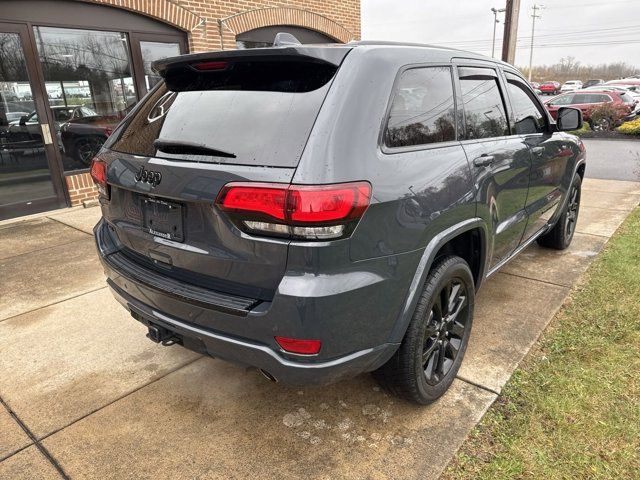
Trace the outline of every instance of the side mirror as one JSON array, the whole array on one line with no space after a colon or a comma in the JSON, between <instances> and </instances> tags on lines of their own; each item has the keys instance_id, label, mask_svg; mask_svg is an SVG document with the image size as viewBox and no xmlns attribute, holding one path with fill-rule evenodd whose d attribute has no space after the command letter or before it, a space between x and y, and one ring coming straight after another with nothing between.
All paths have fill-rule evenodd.
<instances>
[{"instance_id":1,"label":"side mirror","mask_svg":"<svg viewBox=\"0 0 640 480\"><path fill-rule=\"evenodd\" d=\"M557 117L557 127L558 131L572 131L581 129L583 125L583 119L581 110L575 108L567 107L563 107L558 110Z\"/></svg>"},{"instance_id":2,"label":"side mirror","mask_svg":"<svg viewBox=\"0 0 640 480\"><path fill-rule=\"evenodd\" d=\"M28 115L25 115L21 116L19 121L19 125L24 126L27 124L28 119Z\"/></svg>"}]
</instances>

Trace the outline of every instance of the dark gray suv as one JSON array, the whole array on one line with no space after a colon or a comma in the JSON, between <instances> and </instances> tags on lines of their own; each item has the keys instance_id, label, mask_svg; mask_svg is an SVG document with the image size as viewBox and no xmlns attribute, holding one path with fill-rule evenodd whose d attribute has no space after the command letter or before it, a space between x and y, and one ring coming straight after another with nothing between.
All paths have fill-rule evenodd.
<instances>
[{"instance_id":1,"label":"dark gray suv","mask_svg":"<svg viewBox=\"0 0 640 480\"><path fill-rule=\"evenodd\" d=\"M581 127L580 111L562 108L555 123L521 75L512 66L466 52L426 46L363 42L342 45L302 45L188 55L156 62L155 68L164 78L121 123L92 163L91 173L99 188L103 218L95 228L96 243L113 293L134 318L148 326L148 338L166 345L175 343L210 356L259 368L268 378L295 384L327 383L371 371L390 391L422 404L442 396L457 373L469 339L476 292L484 280L533 241L561 250L571 243L579 209L581 180L585 170L585 146L574 136L561 132Z\"/></svg>"}]
</instances>

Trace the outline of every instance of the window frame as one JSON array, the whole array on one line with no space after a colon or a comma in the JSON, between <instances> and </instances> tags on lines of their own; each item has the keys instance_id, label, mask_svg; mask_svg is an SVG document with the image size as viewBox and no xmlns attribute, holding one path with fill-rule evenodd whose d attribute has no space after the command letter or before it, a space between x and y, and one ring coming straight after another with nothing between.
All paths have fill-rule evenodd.
<instances>
[{"instance_id":1,"label":"window frame","mask_svg":"<svg viewBox=\"0 0 640 480\"><path fill-rule=\"evenodd\" d=\"M378 147L382 153L390 155L395 154L409 152L429 150L437 148L444 148L460 144L460 109L458 101L457 89L455 81L455 66L450 62L428 62L424 63L407 64L403 66L397 71L385 110L381 127L378 138ZM447 68L450 72L456 121L454 122L455 134L455 138L449 141L398 147L393 147L386 145L385 138L390 118L391 110L395 97L399 90L400 81L405 72L412 69L429 68Z\"/></svg>"},{"instance_id":2,"label":"window frame","mask_svg":"<svg viewBox=\"0 0 640 480\"><path fill-rule=\"evenodd\" d=\"M510 138L514 135L512 132L512 114L510 102L506 94L506 86L503 73L498 64L494 62L484 61L454 61L453 62L456 85L456 94L460 99L461 123L458 137L462 143L478 143ZM466 139L466 115L462 98L462 94L461 79L458 71L465 68L474 68L492 70L496 79L507 121L509 133L501 136L471 139Z\"/></svg>"},{"instance_id":3,"label":"window frame","mask_svg":"<svg viewBox=\"0 0 640 480\"><path fill-rule=\"evenodd\" d=\"M502 69L502 73L504 77L505 86L510 110L509 121L513 135L526 136L548 134L550 131L552 119L547 109L538 96L523 77L510 69ZM522 85L529 94L529 97L541 113L545 121L544 132L540 132L528 134L518 134L516 130L515 119L516 117L508 87L509 81L507 74L513 75Z\"/></svg>"}]
</instances>

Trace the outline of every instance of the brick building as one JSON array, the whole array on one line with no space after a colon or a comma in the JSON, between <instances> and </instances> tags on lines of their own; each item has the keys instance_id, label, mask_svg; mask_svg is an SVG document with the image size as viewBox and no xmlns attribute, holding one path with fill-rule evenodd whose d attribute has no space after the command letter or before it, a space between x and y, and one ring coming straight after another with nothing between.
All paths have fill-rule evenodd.
<instances>
[{"instance_id":1,"label":"brick building","mask_svg":"<svg viewBox=\"0 0 640 480\"><path fill-rule=\"evenodd\" d=\"M269 46L278 31L293 33L303 43L346 42L360 38L360 0L292 0L288 1L208 0L0 0L0 219L80 204L97 196L87 169L91 158L123 116L158 81L149 66L153 60L182 53Z\"/></svg>"}]
</instances>

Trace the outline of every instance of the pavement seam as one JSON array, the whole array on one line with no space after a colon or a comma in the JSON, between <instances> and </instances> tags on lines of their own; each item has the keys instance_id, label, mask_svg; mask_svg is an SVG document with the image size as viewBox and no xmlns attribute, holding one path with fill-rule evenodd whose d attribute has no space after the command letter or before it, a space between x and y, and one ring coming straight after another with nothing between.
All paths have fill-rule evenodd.
<instances>
[{"instance_id":1,"label":"pavement seam","mask_svg":"<svg viewBox=\"0 0 640 480\"><path fill-rule=\"evenodd\" d=\"M46 448L38 440L26 425L18 416L7 404L0 396L0 402L16 422L30 439L43 456L48 460L61 476L64 480L69 480L70 478L61 466ZM31 445L28 446L15 452L4 459L11 457Z\"/></svg>"},{"instance_id":2,"label":"pavement seam","mask_svg":"<svg viewBox=\"0 0 640 480\"><path fill-rule=\"evenodd\" d=\"M31 310L25 311L0 320L0 323L9 320L13 319L22 315L35 312L51 306L59 304L79 297L85 295L101 290L108 288L108 286L106 285L91 290L79 293L70 297L67 297L57 301L35 308Z\"/></svg>"},{"instance_id":3,"label":"pavement seam","mask_svg":"<svg viewBox=\"0 0 640 480\"><path fill-rule=\"evenodd\" d=\"M88 417L122 400L144 388L154 383L179 370L188 366L205 357L204 356L200 356L194 359L172 369L168 371L164 374L145 383L93 410L87 413L65 425L54 430L38 438L38 441L43 441L52 436L70 427Z\"/></svg>"},{"instance_id":4,"label":"pavement seam","mask_svg":"<svg viewBox=\"0 0 640 480\"><path fill-rule=\"evenodd\" d=\"M58 219L54 217L51 217L47 216L46 218L59 223L68 227L76 230L86 235L93 237L93 233L89 233L75 226Z\"/></svg>"},{"instance_id":5,"label":"pavement seam","mask_svg":"<svg viewBox=\"0 0 640 480\"><path fill-rule=\"evenodd\" d=\"M22 256L45 251L51 249L63 246L67 246L76 243L88 240L85 238L81 238L79 239L64 243L53 245L47 247L39 248L26 252L20 253L6 257L0 259L2 261L13 259Z\"/></svg>"},{"instance_id":6,"label":"pavement seam","mask_svg":"<svg viewBox=\"0 0 640 480\"><path fill-rule=\"evenodd\" d=\"M456 378L468 384L476 387L480 389L499 396L500 392L476 382L473 381L460 375L456 375L455 379Z\"/></svg>"},{"instance_id":7,"label":"pavement seam","mask_svg":"<svg viewBox=\"0 0 640 480\"><path fill-rule=\"evenodd\" d=\"M495 273L499 273L516 277L546 284L553 286L562 288L567 290L571 289L573 284L568 286L569 285L564 285L548 281L535 278L528 277L523 275L504 271L499 271Z\"/></svg>"}]
</instances>

